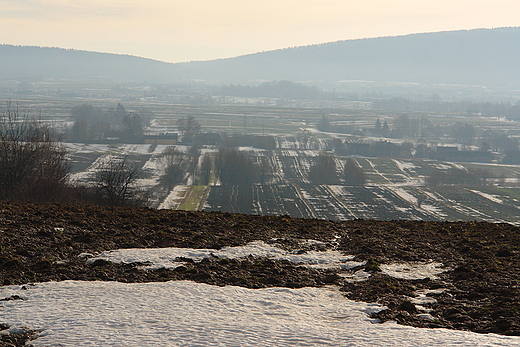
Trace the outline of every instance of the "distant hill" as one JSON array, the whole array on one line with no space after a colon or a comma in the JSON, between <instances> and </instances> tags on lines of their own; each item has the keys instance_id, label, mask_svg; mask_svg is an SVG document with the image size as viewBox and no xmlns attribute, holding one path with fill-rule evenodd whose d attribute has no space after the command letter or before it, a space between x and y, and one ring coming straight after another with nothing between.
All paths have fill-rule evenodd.
<instances>
[{"instance_id":1,"label":"distant hill","mask_svg":"<svg viewBox=\"0 0 520 347\"><path fill-rule=\"evenodd\" d=\"M383 82L401 82L498 85L518 84L520 80L520 28L479 29L417 34L402 36L340 41L315 45L289 48L217 60L171 64L138 57L52 48L26 47L7 45L0 46L0 79L45 77L70 79L101 78L113 81L130 81L171 82L194 79L232 83L241 83L258 80L280 80L329 82L345 80L367 80Z\"/></svg>"},{"instance_id":2,"label":"distant hill","mask_svg":"<svg viewBox=\"0 0 520 347\"><path fill-rule=\"evenodd\" d=\"M171 69L171 64L133 56L93 52L56 48L25 46L0 45L0 79L36 79L43 78L84 80L89 79L98 79L112 81L141 81L145 80L152 81L161 81L161 77Z\"/></svg>"}]
</instances>

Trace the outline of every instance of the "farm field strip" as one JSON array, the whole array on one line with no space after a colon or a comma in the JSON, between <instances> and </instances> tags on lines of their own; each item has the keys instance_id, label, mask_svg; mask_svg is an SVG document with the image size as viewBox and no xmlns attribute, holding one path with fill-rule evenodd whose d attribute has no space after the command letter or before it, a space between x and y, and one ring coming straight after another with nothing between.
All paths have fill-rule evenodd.
<instances>
[{"instance_id":1,"label":"farm field strip","mask_svg":"<svg viewBox=\"0 0 520 347\"><path fill-rule=\"evenodd\" d=\"M335 187L335 186L330 185L332 186L323 186L327 189L331 196L333 196L335 201L342 206L342 208L346 210L348 213L349 217L353 219L358 218L359 214L359 212L356 213L340 198L336 192Z\"/></svg>"},{"instance_id":2,"label":"farm field strip","mask_svg":"<svg viewBox=\"0 0 520 347\"><path fill-rule=\"evenodd\" d=\"M403 174L406 181L402 184L409 185L420 185L421 183L421 179L415 169L419 167L410 162L400 161L393 159L392 160L392 161L396 166Z\"/></svg>"},{"instance_id":3,"label":"farm field strip","mask_svg":"<svg viewBox=\"0 0 520 347\"><path fill-rule=\"evenodd\" d=\"M414 206L418 206L419 202L419 200L414 196L401 187L394 187L388 186L387 188L402 199Z\"/></svg>"},{"instance_id":4,"label":"farm field strip","mask_svg":"<svg viewBox=\"0 0 520 347\"><path fill-rule=\"evenodd\" d=\"M187 192L190 188L190 186L184 185L176 185L169 193L166 197L160 204L158 207L160 209L178 209L181 204L183 199Z\"/></svg>"},{"instance_id":5,"label":"farm field strip","mask_svg":"<svg viewBox=\"0 0 520 347\"><path fill-rule=\"evenodd\" d=\"M295 185L291 186L294 188L298 195L298 196L303 203L305 207L305 213L302 213L302 216L309 216L305 218L318 218L315 212L311 207L309 203L309 202L305 196L303 191L298 187Z\"/></svg>"},{"instance_id":6,"label":"farm field strip","mask_svg":"<svg viewBox=\"0 0 520 347\"><path fill-rule=\"evenodd\" d=\"M314 159L321 151L314 149L301 149L296 137L276 138L285 148L270 151L247 147L241 148L258 162L266 158L273 166L274 174L267 185L228 187L211 185L197 190L197 194L191 194L193 179L190 172L187 185L176 186L169 192L161 192L155 203L159 208L186 208L183 203L185 196L190 195L190 209L218 210L254 214L287 214L297 217L342 220L355 218L449 220L480 220L519 223L520 190L516 188L481 187L475 188L445 187L428 187L421 185L425 175L436 167L446 169L452 167L486 167L492 169L494 164L464 164L426 160L417 160L374 158L354 158L365 170L368 181L366 186L360 187L337 185L311 185L307 176ZM152 148L148 145L100 145L66 144L73 167L78 169L70 175L72 179L83 181L93 179L96 171L102 161L110 155L124 155L139 162L145 174L139 181L140 187L156 189L162 170L158 157L167 146L162 145ZM515 175L520 172L520 166L495 165L504 173ZM199 169L204 155L214 155L217 150L213 148L203 148L197 164ZM347 157L336 157L336 164L339 174ZM187 153L187 146L174 146L180 150ZM325 142L315 141L320 146L325 146ZM505 177L502 182L515 178Z\"/></svg>"},{"instance_id":7,"label":"farm field strip","mask_svg":"<svg viewBox=\"0 0 520 347\"><path fill-rule=\"evenodd\" d=\"M480 220L498 222L494 218L489 215L482 212L472 207L460 204L461 203L454 203L453 208L457 210L461 213L469 216L474 217L474 220ZM499 222L503 222L499 220L498 221Z\"/></svg>"},{"instance_id":8,"label":"farm field strip","mask_svg":"<svg viewBox=\"0 0 520 347\"><path fill-rule=\"evenodd\" d=\"M493 222L504 222L503 213L511 211L518 212L518 207L505 205L493 206L496 202L491 201L483 196L465 188L452 188L446 189L438 187L416 187L416 189L423 191L434 198L422 200L421 208L426 208L434 202L436 211L442 211L441 217L453 218L465 220L483 220ZM512 218L507 221L513 223L518 223L518 218ZM499 208L503 212L496 213Z\"/></svg>"},{"instance_id":9,"label":"farm field strip","mask_svg":"<svg viewBox=\"0 0 520 347\"><path fill-rule=\"evenodd\" d=\"M389 183L391 182L385 175L380 172L379 171L374 164L373 161L366 158L363 160L366 161L371 169L372 172L379 176L383 179L385 183Z\"/></svg>"},{"instance_id":10,"label":"farm field strip","mask_svg":"<svg viewBox=\"0 0 520 347\"><path fill-rule=\"evenodd\" d=\"M374 207L359 198L358 188L333 185L328 187L338 198L342 200L345 206L351 211L356 211L351 214L356 218L361 218L368 219L377 217L374 212Z\"/></svg>"},{"instance_id":11,"label":"farm field strip","mask_svg":"<svg viewBox=\"0 0 520 347\"><path fill-rule=\"evenodd\" d=\"M403 199L392 191L383 186L380 187L376 186L369 186L365 188L370 192L369 198L373 199L372 207L375 207L374 213L377 216L376 219L384 219L388 220L399 219L406 219L415 220L421 218L416 216L417 210L407 201Z\"/></svg>"},{"instance_id":12,"label":"farm field strip","mask_svg":"<svg viewBox=\"0 0 520 347\"><path fill-rule=\"evenodd\" d=\"M484 199L478 195L468 199L466 198L460 198L466 194L462 191L465 189L460 189L456 196L460 199L453 199L453 196L440 195L441 197L442 204L449 217L451 215L450 210L465 216L464 220L483 220L495 222L502 222L503 220L499 218L493 216L488 213L482 211L489 211L489 206L487 205L481 206L481 201ZM475 208L471 206L478 206L481 208Z\"/></svg>"},{"instance_id":13,"label":"farm field strip","mask_svg":"<svg viewBox=\"0 0 520 347\"><path fill-rule=\"evenodd\" d=\"M345 207L341 204L338 201L330 191L323 185L306 185L300 187L303 195L307 201L309 206L314 210L317 219L342 220L352 219L353 217Z\"/></svg>"},{"instance_id":14,"label":"farm field strip","mask_svg":"<svg viewBox=\"0 0 520 347\"><path fill-rule=\"evenodd\" d=\"M441 196L432 192L427 191L425 187L415 186L407 187L407 193L411 195L416 199L416 203L417 209L422 211L426 214L431 216L433 220L441 220L445 219L448 215L442 203L445 199ZM399 188L404 190L404 187Z\"/></svg>"},{"instance_id":15,"label":"farm field strip","mask_svg":"<svg viewBox=\"0 0 520 347\"><path fill-rule=\"evenodd\" d=\"M280 215L287 214L295 217L308 218L312 218L313 216L305 201L301 199L296 188L291 185L253 185L251 186L211 186L208 196L206 199L203 210L208 211L218 211L249 214L258 214L260 209L267 215ZM254 200L256 196L258 201Z\"/></svg>"},{"instance_id":16,"label":"farm field strip","mask_svg":"<svg viewBox=\"0 0 520 347\"><path fill-rule=\"evenodd\" d=\"M206 194L206 186L194 185L190 185L187 191L178 208L178 209L182 210L195 211L199 210L203 207Z\"/></svg>"}]
</instances>

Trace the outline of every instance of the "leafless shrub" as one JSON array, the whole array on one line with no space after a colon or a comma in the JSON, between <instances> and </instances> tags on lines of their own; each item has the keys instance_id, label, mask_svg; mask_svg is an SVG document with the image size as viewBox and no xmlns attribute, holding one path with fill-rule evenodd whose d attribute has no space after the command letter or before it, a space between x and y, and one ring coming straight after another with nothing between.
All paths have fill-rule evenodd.
<instances>
[{"instance_id":1,"label":"leafless shrub","mask_svg":"<svg viewBox=\"0 0 520 347\"><path fill-rule=\"evenodd\" d=\"M366 184L366 176L363 170L353 158L348 158L345 164L343 172L346 185L351 185L360 186Z\"/></svg>"},{"instance_id":2,"label":"leafless shrub","mask_svg":"<svg viewBox=\"0 0 520 347\"><path fill-rule=\"evenodd\" d=\"M174 147L167 147L159 156L159 161L160 165L164 168L164 173L161 177L160 181L163 186L167 189L172 189L175 185L183 183L186 175L188 171L188 165L189 159L186 154L178 150Z\"/></svg>"},{"instance_id":3,"label":"leafless shrub","mask_svg":"<svg viewBox=\"0 0 520 347\"><path fill-rule=\"evenodd\" d=\"M339 177L336 170L336 165L335 161L333 157L327 154L320 154L315 160L314 164L309 170L308 176L310 181L315 184L337 184L339 181Z\"/></svg>"},{"instance_id":4,"label":"leafless shrub","mask_svg":"<svg viewBox=\"0 0 520 347\"><path fill-rule=\"evenodd\" d=\"M29 200L39 202L59 201L65 198L70 168L66 159L66 152L54 134L50 126L31 117L29 111L9 101L0 104L0 199L21 200Z\"/></svg>"},{"instance_id":5,"label":"leafless shrub","mask_svg":"<svg viewBox=\"0 0 520 347\"><path fill-rule=\"evenodd\" d=\"M136 162L130 161L127 156L111 158L102 163L96 175L96 194L101 204L112 206L133 206L142 204L141 193L136 186L137 181L141 176L141 169Z\"/></svg>"}]
</instances>

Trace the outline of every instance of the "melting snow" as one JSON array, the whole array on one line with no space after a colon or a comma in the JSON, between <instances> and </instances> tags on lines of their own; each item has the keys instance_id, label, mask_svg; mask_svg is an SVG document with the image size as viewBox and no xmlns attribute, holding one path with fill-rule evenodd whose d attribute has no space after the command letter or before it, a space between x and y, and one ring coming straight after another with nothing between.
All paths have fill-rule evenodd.
<instances>
[{"instance_id":1,"label":"melting snow","mask_svg":"<svg viewBox=\"0 0 520 347\"><path fill-rule=\"evenodd\" d=\"M393 159L392 159L393 161L399 169L400 170L406 174L408 174L410 173L406 171L414 171L412 170L419 167L410 162L404 162Z\"/></svg>"},{"instance_id":2,"label":"melting snow","mask_svg":"<svg viewBox=\"0 0 520 347\"><path fill-rule=\"evenodd\" d=\"M303 264L318 268L336 268L347 269L364 264L362 263L350 261L354 257L349 255L342 255L340 252L331 250L322 252L311 251L300 254L291 253L280 248L267 244L262 241L254 241L245 246L231 247L225 247L220 250L210 249L174 248L144 249L122 249L105 252L94 258L90 258L87 262L92 263L98 259L121 263L134 263L138 262L145 263L150 262L154 264L150 268L174 268L184 264L176 260L179 258L190 258L196 261L200 261L205 258L226 258L231 259L244 258L251 255L279 260L286 260L294 263Z\"/></svg>"},{"instance_id":3,"label":"melting snow","mask_svg":"<svg viewBox=\"0 0 520 347\"><path fill-rule=\"evenodd\" d=\"M443 210L439 207L433 205L425 204L421 204L421 209L422 209L432 214L437 215L441 217L447 217L447 214L443 212Z\"/></svg>"},{"instance_id":4,"label":"melting snow","mask_svg":"<svg viewBox=\"0 0 520 347\"><path fill-rule=\"evenodd\" d=\"M407 192L402 188L394 187L387 187L404 200L414 205L417 205L418 201L414 196Z\"/></svg>"},{"instance_id":5,"label":"melting snow","mask_svg":"<svg viewBox=\"0 0 520 347\"><path fill-rule=\"evenodd\" d=\"M380 266L383 273L396 278L414 280L414 279L435 278L439 274L447 270L442 268L442 264L435 262L431 262L429 263L406 263L384 264Z\"/></svg>"},{"instance_id":6,"label":"melting snow","mask_svg":"<svg viewBox=\"0 0 520 347\"><path fill-rule=\"evenodd\" d=\"M491 201L496 203L501 204L503 203L503 200L498 197L500 196L496 195L493 195L489 194L476 190L471 190L470 188L470 191L479 195Z\"/></svg>"},{"instance_id":7,"label":"melting snow","mask_svg":"<svg viewBox=\"0 0 520 347\"><path fill-rule=\"evenodd\" d=\"M309 251L302 254L298 252L289 252L280 248L261 241L254 241L244 246L226 247L219 250L209 249L176 248L124 249L103 252L96 257L88 259L87 262L92 263L99 259L120 263L149 263L148 269L166 268L175 268L185 264L177 258L189 258L197 262L205 258L224 258L233 259L244 258L250 255L260 257L265 257L277 260L284 260L314 268L348 270L365 264L365 262L352 261L354 256L342 254L338 251L331 250L325 251ZM405 263L385 264L381 265L382 272L390 276L403 279L413 279L434 278L445 270L440 263L434 262L427 263ZM359 273L345 276L357 280L369 277L364 273Z\"/></svg>"},{"instance_id":8,"label":"melting snow","mask_svg":"<svg viewBox=\"0 0 520 347\"><path fill-rule=\"evenodd\" d=\"M65 281L40 283L23 290L16 286L0 287L0 294L4 297L19 295L27 299L1 302L3 321L11 325L13 331L25 327L43 330L41 336L31 343L37 346L118 346L132 347L151 346L382 346L520 346L520 338L442 329L422 329L398 325L394 323L374 324L368 317L369 313L381 310L382 306L357 302L346 299L337 291L330 288L313 288L291 289L284 288L250 289L231 286L221 287L185 281L127 284L116 282L94 282Z\"/></svg>"}]
</instances>

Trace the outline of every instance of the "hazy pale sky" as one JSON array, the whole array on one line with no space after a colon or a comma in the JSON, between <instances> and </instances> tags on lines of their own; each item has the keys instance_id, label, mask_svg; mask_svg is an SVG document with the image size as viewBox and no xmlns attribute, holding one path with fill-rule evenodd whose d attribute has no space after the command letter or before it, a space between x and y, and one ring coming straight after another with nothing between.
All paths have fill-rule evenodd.
<instances>
[{"instance_id":1,"label":"hazy pale sky","mask_svg":"<svg viewBox=\"0 0 520 347\"><path fill-rule=\"evenodd\" d=\"M338 0L92 0L0 0L0 44L31 45L57 47L135 55L170 62L223 58L267 50L350 39L463 29L520 26L520 1L515 0Z\"/></svg>"}]
</instances>

